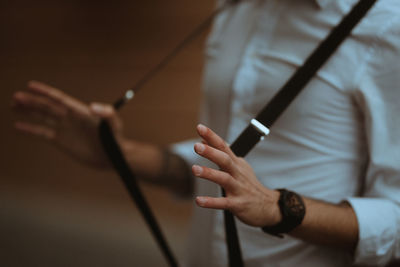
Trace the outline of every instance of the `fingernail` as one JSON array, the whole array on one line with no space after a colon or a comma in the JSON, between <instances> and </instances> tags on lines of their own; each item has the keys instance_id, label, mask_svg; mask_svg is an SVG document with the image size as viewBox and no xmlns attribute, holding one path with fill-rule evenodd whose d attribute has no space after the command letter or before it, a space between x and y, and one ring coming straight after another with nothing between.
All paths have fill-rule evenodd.
<instances>
[{"instance_id":1,"label":"fingernail","mask_svg":"<svg viewBox=\"0 0 400 267\"><path fill-rule=\"evenodd\" d=\"M203 197L198 197L196 198L198 205L202 206L206 204L206 199Z\"/></svg>"},{"instance_id":2,"label":"fingernail","mask_svg":"<svg viewBox=\"0 0 400 267\"><path fill-rule=\"evenodd\" d=\"M194 174L194 175L198 176L201 175L202 171L202 167L201 167L197 165L193 165L192 169Z\"/></svg>"},{"instance_id":3,"label":"fingernail","mask_svg":"<svg viewBox=\"0 0 400 267\"><path fill-rule=\"evenodd\" d=\"M200 134L205 134L207 129L204 125L200 124L198 124L197 128Z\"/></svg>"},{"instance_id":4,"label":"fingernail","mask_svg":"<svg viewBox=\"0 0 400 267\"><path fill-rule=\"evenodd\" d=\"M205 150L205 146L203 144L199 143L198 142L195 146L195 148L196 152L201 153Z\"/></svg>"}]
</instances>

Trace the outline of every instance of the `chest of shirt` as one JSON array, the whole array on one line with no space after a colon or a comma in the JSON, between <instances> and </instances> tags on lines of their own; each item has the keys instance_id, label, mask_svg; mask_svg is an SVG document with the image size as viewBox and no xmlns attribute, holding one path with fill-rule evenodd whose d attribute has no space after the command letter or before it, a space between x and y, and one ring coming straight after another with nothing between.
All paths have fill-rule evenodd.
<instances>
[{"instance_id":1,"label":"chest of shirt","mask_svg":"<svg viewBox=\"0 0 400 267\"><path fill-rule=\"evenodd\" d=\"M241 50L236 54L237 66L232 73L212 73L206 76L206 98L213 99L230 98L229 112L225 115L231 122L238 119L247 122L263 107L290 77L349 10L356 1L332 1L323 8L317 6L315 1L307 0L298 1L288 0L268 0L266 1L246 1L240 9L245 9L241 23L231 23L235 19L241 21L238 17L238 11L228 11L216 20L216 24L207 44L206 51L208 64L219 62L219 67L233 63L220 53L227 47L232 45L232 38L244 43ZM352 94L355 87L354 79L366 59L362 56L368 48L366 40L362 40L357 35L350 36L336 53L320 71L294 103L288 112L292 112L298 122L300 117L302 125L310 124L306 120L313 120L312 127L317 124L320 128L324 128L324 122L329 122L330 127L340 127L344 124L350 127L358 117L357 108L352 100ZM218 83L214 83L215 77L219 80L227 79L231 80L227 87L221 87ZM239 127L228 135L228 141L239 133ZM235 26L235 30L228 29Z\"/></svg>"}]
</instances>

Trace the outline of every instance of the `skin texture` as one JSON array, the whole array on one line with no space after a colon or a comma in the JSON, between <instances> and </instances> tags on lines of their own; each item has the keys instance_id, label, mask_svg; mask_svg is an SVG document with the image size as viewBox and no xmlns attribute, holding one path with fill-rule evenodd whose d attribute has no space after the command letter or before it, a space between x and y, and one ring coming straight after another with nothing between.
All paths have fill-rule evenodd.
<instances>
[{"instance_id":1,"label":"skin texture","mask_svg":"<svg viewBox=\"0 0 400 267\"><path fill-rule=\"evenodd\" d=\"M190 195L192 191L192 179L186 163L179 157L158 146L139 142L126 138L123 134L123 124L112 106L98 103L86 104L66 94L60 90L43 83L35 81L30 81L27 86L27 90L16 92L13 98L15 111L21 114L24 119L15 123L15 128L27 134L39 137L53 144L63 152L90 166L98 168L109 168L110 166L98 138L97 128L101 119L107 120L110 124L128 162L135 173L144 180L166 187L182 195ZM201 156L215 163L220 169L214 169L203 166L194 165L191 170L194 176L214 182L224 188L226 192L226 197L215 198L206 196L197 196L195 200L200 207L212 209L228 209L243 222L256 227L276 225L281 219L278 203L279 193L262 185L255 175L251 166L242 158L236 157L230 149L226 142L210 129L202 125L197 125L197 131L203 142L195 145L194 150ZM336 205L303 197L306 207L306 214L302 224L289 233L293 236L315 244L325 245L347 250L350 254L354 252L358 238L358 226L356 217L352 208L344 202Z\"/></svg>"},{"instance_id":2,"label":"skin texture","mask_svg":"<svg viewBox=\"0 0 400 267\"><path fill-rule=\"evenodd\" d=\"M194 175L218 184L225 189L227 197L215 198L200 196L196 198L196 203L200 206L205 208L222 209L227 209L231 211L241 220L245 223L252 226L261 226L272 225L278 223L280 219L279 210L277 204L279 197L279 193L263 186L256 177L250 165L242 158L236 157L226 143L210 129L202 125L197 125L198 134L203 138L204 142L196 144L194 148L196 152L203 157L213 162L219 166L219 170L194 165L192 169Z\"/></svg>"},{"instance_id":3,"label":"skin texture","mask_svg":"<svg viewBox=\"0 0 400 267\"><path fill-rule=\"evenodd\" d=\"M95 168L102 168L106 169L111 167L101 145L98 135L98 126L101 119L106 119L111 126L115 136L125 156L133 171L144 180L156 184L166 186L177 193L186 196L192 192L192 183L188 167L182 159L161 147L128 139L123 134L123 123L111 105L96 103L86 104L56 88L37 81L29 81L26 90L16 92L13 97L13 108L24 119L15 122L15 129L49 142L78 161ZM169 161L168 166L164 166L164 161Z\"/></svg>"},{"instance_id":4,"label":"skin texture","mask_svg":"<svg viewBox=\"0 0 400 267\"><path fill-rule=\"evenodd\" d=\"M99 107L95 104L87 105L78 100L67 95L59 90L39 82L32 81L27 84L27 90L14 93L14 110L19 113L24 117L24 121L17 121L15 124L16 129L28 134L39 137L54 144L56 147L80 161L95 167L108 167L108 163L106 157L101 148L97 134L97 126L101 118L97 115ZM116 135L117 139L121 140L122 127L119 119L111 119L111 111L109 107L102 113L110 119L111 125Z\"/></svg>"},{"instance_id":5,"label":"skin texture","mask_svg":"<svg viewBox=\"0 0 400 267\"><path fill-rule=\"evenodd\" d=\"M201 156L215 163L220 169L212 169L195 165L192 169L194 175L200 178L209 180L223 187L226 192L226 197L215 198L204 196L198 196L195 201L200 207L215 209L228 209L246 224L257 227L274 225L279 222L281 218L278 206L279 192L264 187L257 179L250 165L242 158L236 157L225 142L210 129L202 125L197 125L198 135L203 139L203 143L199 143L194 146L195 151ZM303 197L306 208L306 214L302 224L294 229L290 234L295 237L299 238L311 243L330 246L346 250L350 253L354 252L358 239L358 226L356 217L352 208L344 202L336 205Z\"/></svg>"}]
</instances>

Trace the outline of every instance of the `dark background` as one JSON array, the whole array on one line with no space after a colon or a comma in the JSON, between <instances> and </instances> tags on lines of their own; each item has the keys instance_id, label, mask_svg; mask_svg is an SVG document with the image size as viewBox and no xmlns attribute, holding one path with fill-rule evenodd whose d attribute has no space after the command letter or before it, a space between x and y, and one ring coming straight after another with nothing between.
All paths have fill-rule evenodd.
<instances>
[{"instance_id":1,"label":"dark background","mask_svg":"<svg viewBox=\"0 0 400 267\"><path fill-rule=\"evenodd\" d=\"M17 90L24 90L26 82L32 79L43 81L61 89L85 102L96 101L111 103L120 96L165 55L196 25L212 11L215 1L154 0L140 1L125 0L109 1L24 0L8 1L0 0L0 76L1 86L0 215L0 266L10 267L19 266L167 266L141 218L115 173L111 171L100 171L81 165L41 140L20 134L12 127L18 117L10 107L12 96ZM200 88L203 48L206 32L193 43L169 65L167 69L150 82L121 113L125 124L126 134L130 137L163 145L194 136L199 102L201 95ZM146 194L176 254L182 259L184 252L191 202L178 200L159 188L143 185Z\"/></svg>"}]
</instances>

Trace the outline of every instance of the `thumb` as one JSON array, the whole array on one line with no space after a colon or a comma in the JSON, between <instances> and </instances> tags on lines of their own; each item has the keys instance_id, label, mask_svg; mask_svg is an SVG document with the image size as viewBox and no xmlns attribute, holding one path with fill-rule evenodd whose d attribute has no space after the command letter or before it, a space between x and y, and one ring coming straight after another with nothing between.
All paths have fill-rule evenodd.
<instances>
[{"instance_id":1,"label":"thumb","mask_svg":"<svg viewBox=\"0 0 400 267\"><path fill-rule=\"evenodd\" d=\"M122 126L119 118L113 106L108 104L98 103L91 103L89 107L92 114L98 117L107 121L111 126L114 130L120 131Z\"/></svg>"}]
</instances>

